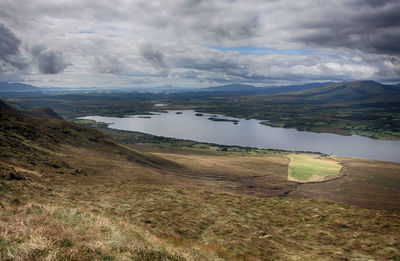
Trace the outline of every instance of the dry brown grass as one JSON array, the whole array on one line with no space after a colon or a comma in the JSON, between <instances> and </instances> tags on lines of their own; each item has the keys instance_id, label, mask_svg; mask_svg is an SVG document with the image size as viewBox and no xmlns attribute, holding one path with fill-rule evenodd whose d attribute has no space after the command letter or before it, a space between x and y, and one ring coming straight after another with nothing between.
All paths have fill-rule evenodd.
<instances>
[{"instance_id":1,"label":"dry brown grass","mask_svg":"<svg viewBox=\"0 0 400 261\"><path fill-rule=\"evenodd\" d=\"M360 209L346 205L320 200L277 198L261 198L223 193L218 193L186 187L140 184L133 182L101 182L89 184L75 176L64 180L58 179L58 186L52 186L52 192L25 181L10 181L6 184L14 189L4 203L6 209L0 212L1 257L6 260L33 260L37 259L52 260L159 260L212 260L219 258L226 260L264 260L268 259L291 260L316 260L365 259L400 259L398 240L400 233L400 220L398 216L374 211ZM24 183L28 198L15 199L19 193L13 183Z\"/></svg>"},{"instance_id":2,"label":"dry brown grass","mask_svg":"<svg viewBox=\"0 0 400 261\"><path fill-rule=\"evenodd\" d=\"M212 255L197 254L188 248L177 247L126 221L122 218L105 216L88 211L82 208L72 208L47 204L27 203L20 206L6 206L6 210L0 214L0 255L3 260L131 260L194 260L200 258L212 258Z\"/></svg>"},{"instance_id":3,"label":"dry brown grass","mask_svg":"<svg viewBox=\"0 0 400 261\"><path fill-rule=\"evenodd\" d=\"M184 167L184 171L178 173L182 178L182 180L187 180L193 184L217 191L223 191L260 196L281 196L294 188L295 184L287 181L287 165L289 161L285 155L280 153L260 154L232 153L209 151L200 151L196 149L186 149L186 150L171 152L172 151L154 153L157 155L178 163Z\"/></svg>"}]
</instances>

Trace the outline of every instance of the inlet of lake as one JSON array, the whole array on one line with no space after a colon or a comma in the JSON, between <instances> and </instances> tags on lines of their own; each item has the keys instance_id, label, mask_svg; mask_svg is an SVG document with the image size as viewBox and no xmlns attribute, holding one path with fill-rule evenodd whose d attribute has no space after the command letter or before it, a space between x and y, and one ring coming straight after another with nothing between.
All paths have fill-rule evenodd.
<instances>
[{"instance_id":1,"label":"inlet of lake","mask_svg":"<svg viewBox=\"0 0 400 261\"><path fill-rule=\"evenodd\" d=\"M133 131L145 133L159 136L225 145L232 145L268 149L274 149L296 151L303 151L318 152L342 156L366 158L387 161L400 162L400 141L390 141L373 139L356 135L347 136L325 133L317 133L284 128L266 126L261 124L259 120L234 118L225 116L205 113L200 114L192 110L177 111L171 110L164 113L157 112L152 115L141 115L129 116L121 118L117 117L89 116L78 118L108 123L110 128L121 130Z\"/></svg>"}]
</instances>

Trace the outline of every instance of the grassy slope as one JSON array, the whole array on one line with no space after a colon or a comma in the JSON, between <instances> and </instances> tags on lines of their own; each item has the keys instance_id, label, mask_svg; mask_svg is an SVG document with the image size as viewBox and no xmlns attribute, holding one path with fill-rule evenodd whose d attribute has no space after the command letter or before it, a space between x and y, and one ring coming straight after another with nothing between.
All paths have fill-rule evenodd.
<instances>
[{"instance_id":1,"label":"grassy slope","mask_svg":"<svg viewBox=\"0 0 400 261\"><path fill-rule=\"evenodd\" d=\"M322 158L316 155L300 154L290 154L289 157L291 161L289 165L289 177L302 181L315 181L319 179L319 177L337 176L341 168L338 162L332 159ZM312 180L310 180L313 176L317 176Z\"/></svg>"},{"instance_id":2,"label":"grassy slope","mask_svg":"<svg viewBox=\"0 0 400 261\"><path fill-rule=\"evenodd\" d=\"M212 152L193 149L185 149L166 155L168 160L146 153L142 153L120 145L96 131L60 121L39 120L7 114L2 119L0 167L0 254L2 260L32 260L36 259L63 260L210 260L218 258L233 260L254 260L277 259L285 260L312 259L326 260L352 258L375 259L399 259L398 240L400 232L400 219L395 215L353 207L324 200L285 198L264 198L228 193L224 186L217 186L211 192L196 180L224 180L229 172L234 172L234 177L245 177L249 174L233 165L254 165L253 176L263 170L266 176L275 174L274 167L269 170L269 163L278 167L280 154L247 156L238 163L240 153ZM220 176L210 178L211 169ZM233 164L229 169L223 169L229 163Z\"/></svg>"}]
</instances>

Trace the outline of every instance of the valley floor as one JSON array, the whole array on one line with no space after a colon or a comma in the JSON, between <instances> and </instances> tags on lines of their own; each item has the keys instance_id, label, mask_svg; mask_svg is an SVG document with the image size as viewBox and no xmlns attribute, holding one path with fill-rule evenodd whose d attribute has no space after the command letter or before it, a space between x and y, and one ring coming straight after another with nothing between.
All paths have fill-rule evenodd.
<instances>
[{"instance_id":1,"label":"valley floor","mask_svg":"<svg viewBox=\"0 0 400 261\"><path fill-rule=\"evenodd\" d=\"M288 171L291 152L235 147L229 147L213 144L208 144L176 139L158 137L146 134L114 130L106 128L99 128L106 134L136 149L154 154L185 166L185 172L180 174L179 180L184 184L190 184L217 191L222 191L264 197L272 196L306 198L323 198L341 202L359 207L400 213L400 164L366 159L331 156L330 158L341 165L340 174L329 177L321 182L300 183L288 181ZM311 157L324 156L321 154L310 154ZM307 154L300 153L299 156L303 157Z\"/></svg>"}]
</instances>

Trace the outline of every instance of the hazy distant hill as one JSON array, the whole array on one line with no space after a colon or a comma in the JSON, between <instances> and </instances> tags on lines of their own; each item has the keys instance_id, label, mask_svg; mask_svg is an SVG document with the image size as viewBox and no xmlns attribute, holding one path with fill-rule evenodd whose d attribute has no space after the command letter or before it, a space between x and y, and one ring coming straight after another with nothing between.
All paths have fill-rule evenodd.
<instances>
[{"instance_id":1,"label":"hazy distant hill","mask_svg":"<svg viewBox=\"0 0 400 261\"><path fill-rule=\"evenodd\" d=\"M23 97L35 95L41 95L41 89L37 87L31 85L20 83L16 83L0 82L0 97L4 98L13 97Z\"/></svg>"},{"instance_id":2,"label":"hazy distant hill","mask_svg":"<svg viewBox=\"0 0 400 261\"><path fill-rule=\"evenodd\" d=\"M376 98L388 95L398 95L400 91L400 87L392 85L386 85L382 84L372 81L357 81L353 82L348 82L332 84L319 88L296 92L292 92L287 94L308 99L333 102L352 101L366 100L369 99Z\"/></svg>"},{"instance_id":3,"label":"hazy distant hill","mask_svg":"<svg viewBox=\"0 0 400 261\"><path fill-rule=\"evenodd\" d=\"M228 85L212 87L203 88L202 90L205 91L245 91L254 90L257 88L251 85L237 84L231 84L229 85Z\"/></svg>"},{"instance_id":4,"label":"hazy distant hill","mask_svg":"<svg viewBox=\"0 0 400 261\"><path fill-rule=\"evenodd\" d=\"M269 87L265 87L259 88L258 92L261 94L276 94L285 92L289 92L306 90L313 89L325 86L332 84L334 84L334 82L318 82L314 83L305 84L297 85L277 86Z\"/></svg>"},{"instance_id":5,"label":"hazy distant hill","mask_svg":"<svg viewBox=\"0 0 400 261\"><path fill-rule=\"evenodd\" d=\"M0 91L40 91L40 88L31 85L20 83L16 83L0 82Z\"/></svg>"}]
</instances>

